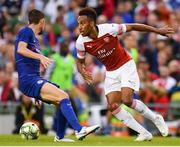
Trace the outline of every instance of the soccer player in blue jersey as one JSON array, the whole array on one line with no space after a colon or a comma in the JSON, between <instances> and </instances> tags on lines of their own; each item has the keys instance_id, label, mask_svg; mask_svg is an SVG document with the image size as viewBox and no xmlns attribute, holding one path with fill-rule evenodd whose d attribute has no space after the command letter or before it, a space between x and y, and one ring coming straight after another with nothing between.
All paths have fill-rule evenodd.
<instances>
[{"instance_id":1,"label":"soccer player in blue jersey","mask_svg":"<svg viewBox=\"0 0 180 147\"><path fill-rule=\"evenodd\" d=\"M57 118L58 121L57 126L57 133L54 139L55 142L63 141L66 142L75 142L72 139L64 138L65 130L67 123L69 123L75 131L76 139L80 140L84 139L87 135L93 132L99 128L99 125L96 125L88 127L84 127L80 125L71 105L68 94L60 89L54 84L44 79L40 75L40 64L45 68L53 61L50 59L42 55L40 51L40 47L39 42L37 38L38 35L42 34L45 27L45 21L44 14L40 11L35 9L30 11L28 17L29 21L29 25L21 29L18 34L16 38L15 45L15 53L16 67L18 72L19 78L19 87L23 94L27 96L35 98L36 100L40 100L49 103L55 104L58 108L59 112Z\"/></svg>"}]
</instances>

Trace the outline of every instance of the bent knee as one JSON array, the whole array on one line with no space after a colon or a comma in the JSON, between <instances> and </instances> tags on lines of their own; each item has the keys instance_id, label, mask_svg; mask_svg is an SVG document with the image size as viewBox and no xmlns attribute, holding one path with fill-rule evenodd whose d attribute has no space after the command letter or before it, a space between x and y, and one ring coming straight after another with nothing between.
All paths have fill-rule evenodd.
<instances>
[{"instance_id":1,"label":"bent knee","mask_svg":"<svg viewBox=\"0 0 180 147\"><path fill-rule=\"evenodd\" d=\"M68 94L64 92L63 95L59 96L56 96L55 100L54 98L54 103L55 105L59 105L61 101L65 99L69 99L69 95Z\"/></svg>"},{"instance_id":2,"label":"bent knee","mask_svg":"<svg viewBox=\"0 0 180 147\"><path fill-rule=\"evenodd\" d=\"M67 98L63 98L57 99L53 102L54 104L59 106L59 104L60 104L62 100L67 99L69 99L69 97L65 97Z\"/></svg>"},{"instance_id":3,"label":"bent knee","mask_svg":"<svg viewBox=\"0 0 180 147\"><path fill-rule=\"evenodd\" d=\"M113 104L108 104L108 111L109 109L112 113L113 112L117 109L119 108L119 104L117 103L111 103Z\"/></svg>"},{"instance_id":4,"label":"bent knee","mask_svg":"<svg viewBox=\"0 0 180 147\"><path fill-rule=\"evenodd\" d=\"M129 99L125 99L121 102L123 102L123 104L127 105L125 106L131 107L132 105L133 100L132 99L128 100Z\"/></svg>"}]
</instances>

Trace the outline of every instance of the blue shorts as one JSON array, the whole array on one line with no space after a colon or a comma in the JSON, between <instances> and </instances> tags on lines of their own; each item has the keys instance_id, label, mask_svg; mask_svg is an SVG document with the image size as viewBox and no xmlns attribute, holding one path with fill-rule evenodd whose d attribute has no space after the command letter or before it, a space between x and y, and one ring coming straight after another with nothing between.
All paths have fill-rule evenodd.
<instances>
[{"instance_id":1,"label":"blue shorts","mask_svg":"<svg viewBox=\"0 0 180 147\"><path fill-rule=\"evenodd\" d=\"M47 82L52 84L59 88L59 86L46 80L39 76L25 76L27 77L20 78L19 81L19 88L23 94L29 97L36 98L34 99L42 100L40 93L40 91L43 85Z\"/></svg>"}]
</instances>

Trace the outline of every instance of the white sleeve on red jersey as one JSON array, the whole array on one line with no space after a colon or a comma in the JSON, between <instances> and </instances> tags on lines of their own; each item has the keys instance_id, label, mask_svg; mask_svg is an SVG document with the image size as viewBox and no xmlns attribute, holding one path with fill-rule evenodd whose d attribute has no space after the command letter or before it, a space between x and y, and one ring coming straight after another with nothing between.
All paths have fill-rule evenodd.
<instances>
[{"instance_id":1,"label":"white sleeve on red jersey","mask_svg":"<svg viewBox=\"0 0 180 147\"><path fill-rule=\"evenodd\" d=\"M79 36L77 40L76 41L77 57L80 59L84 59L85 58L85 54L86 54L83 42L82 36Z\"/></svg>"},{"instance_id":2,"label":"white sleeve on red jersey","mask_svg":"<svg viewBox=\"0 0 180 147\"><path fill-rule=\"evenodd\" d=\"M111 23L112 24L107 24L107 26L109 34L115 37L115 36L120 35L126 32L127 29L125 24L121 24Z\"/></svg>"}]
</instances>

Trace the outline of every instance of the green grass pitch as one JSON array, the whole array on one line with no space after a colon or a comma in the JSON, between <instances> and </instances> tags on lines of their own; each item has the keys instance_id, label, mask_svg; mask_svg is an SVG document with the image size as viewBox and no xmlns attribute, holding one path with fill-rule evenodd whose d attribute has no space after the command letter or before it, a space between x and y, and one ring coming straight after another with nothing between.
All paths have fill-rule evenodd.
<instances>
[{"instance_id":1,"label":"green grass pitch","mask_svg":"<svg viewBox=\"0 0 180 147\"><path fill-rule=\"evenodd\" d=\"M54 142L53 141L53 136L49 136L41 135L40 136L37 140L24 140L20 138L20 135L0 135L0 146L180 146L180 138L176 137L154 137L152 141L140 142L138 142L132 141L136 138L134 137L124 137L126 138L119 137L101 136L95 136L91 135L87 137L82 141L77 141L73 143ZM74 135L69 138L75 139Z\"/></svg>"}]
</instances>

